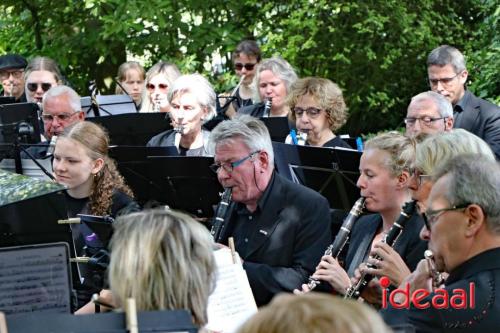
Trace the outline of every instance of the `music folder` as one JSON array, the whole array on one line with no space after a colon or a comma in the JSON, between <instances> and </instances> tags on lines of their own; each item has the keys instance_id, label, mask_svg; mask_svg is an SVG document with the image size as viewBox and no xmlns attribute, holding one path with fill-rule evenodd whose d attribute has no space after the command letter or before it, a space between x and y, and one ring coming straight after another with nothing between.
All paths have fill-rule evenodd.
<instances>
[{"instance_id":1,"label":"music folder","mask_svg":"<svg viewBox=\"0 0 500 333\"><path fill-rule=\"evenodd\" d=\"M86 120L99 124L107 129L111 145L132 146L146 146L150 139L161 132L171 129L172 127L166 113L127 113L117 115L88 118Z\"/></svg>"},{"instance_id":2,"label":"music folder","mask_svg":"<svg viewBox=\"0 0 500 333\"><path fill-rule=\"evenodd\" d=\"M92 103L92 99L90 96L82 97L81 99L82 109L85 113L86 117L107 116L129 113L136 113L137 111L136 107L134 102L130 96L125 94L121 94L117 95L96 95L95 98L96 106L98 106L98 110L96 113L93 108Z\"/></svg>"},{"instance_id":3,"label":"music folder","mask_svg":"<svg viewBox=\"0 0 500 333\"><path fill-rule=\"evenodd\" d=\"M359 189L357 188L356 183L359 176L359 162L362 153L355 150L340 148L329 148L305 146L291 145L277 142L273 142L273 146L275 157L275 163L277 171L286 178L292 181L303 185L313 189L320 193L328 199L331 208L338 209L349 210L360 195Z\"/></svg>"},{"instance_id":4,"label":"music folder","mask_svg":"<svg viewBox=\"0 0 500 333\"><path fill-rule=\"evenodd\" d=\"M271 137L271 140L275 142L284 142L290 131L294 126L287 117L263 117L259 119L265 124L266 128L267 127Z\"/></svg>"}]
</instances>

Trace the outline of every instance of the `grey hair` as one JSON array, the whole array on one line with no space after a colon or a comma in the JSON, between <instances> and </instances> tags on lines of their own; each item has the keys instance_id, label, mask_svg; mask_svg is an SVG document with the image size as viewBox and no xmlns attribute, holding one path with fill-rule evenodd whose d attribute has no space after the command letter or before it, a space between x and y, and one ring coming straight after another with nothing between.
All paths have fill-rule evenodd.
<instances>
[{"instance_id":1,"label":"grey hair","mask_svg":"<svg viewBox=\"0 0 500 333\"><path fill-rule=\"evenodd\" d=\"M209 296L215 287L216 265L213 253L214 244L211 236L204 226L187 215L179 212L158 209L120 216L113 225L114 233L111 242L111 254L109 270L109 281L112 292L119 305L123 305L127 298L135 298L137 305L137 311L144 311L184 309L191 311L195 323L200 326L204 326L207 322L207 314L206 310Z\"/></svg>"},{"instance_id":2,"label":"grey hair","mask_svg":"<svg viewBox=\"0 0 500 333\"><path fill-rule=\"evenodd\" d=\"M266 70L270 71L279 78L284 81L286 88L287 94L289 93L292 85L298 78L296 73L293 68L287 61L280 57L272 57L274 58L263 59L257 66L256 73L254 79L254 85L259 88L260 77L262 72Z\"/></svg>"},{"instance_id":3,"label":"grey hair","mask_svg":"<svg viewBox=\"0 0 500 333\"><path fill-rule=\"evenodd\" d=\"M439 113L441 117L448 118L450 117L453 118L453 108L450 102L442 95L436 92L432 91L427 91L419 94L415 96L411 99L410 105L422 102L422 101L431 100L437 108Z\"/></svg>"},{"instance_id":4,"label":"grey hair","mask_svg":"<svg viewBox=\"0 0 500 333\"><path fill-rule=\"evenodd\" d=\"M456 206L466 204L477 204L482 208L487 218L487 227L496 234L500 236L500 205L498 205L498 199L500 196L500 165L495 161L483 155L477 154L463 154L450 159L436 170L433 180L434 182L438 179L444 176L448 176L448 186L446 192L445 197L452 206Z\"/></svg>"},{"instance_id":5,"label":"grey hair","mask_svg":"<svg viewBox=\"0 0 500 333\"><path fill-rule=\"evenodd\" d=\"M274 154L271 140L269 132L264 123L258 119L248 115L241 115L237 114L235 118L228 120L222 122L213 129L210 135L209 142L209 149L212 155L215 153L216 145L230 143L237 139L241 139L251 152L258 151L266 151L268 155L270 165L274 167Z\"/></svg>"},{"instance_id":6,"label":"grey hair","mask_svg":"<svg viewBox=\"0 0 500 333\"><path fill-rule=\"evenodd\" d=\"M67 86L63 85L58 85L60 86L55 86L49 89L44 95L42 102L43 107L45 108L46 101L52 98L63 96L67 96L69 104L70 104L71 108L74 112L78 112L82 111L81 99L79 95L71 88Z\"/></svg>"},{"instance_id":7,"label":"grey hair","mask_svg":"<svg viewBox=\"0 0 500 333\"><path fill-rule=\"evenodd\" d=\"M451 46L447 45L442 45L432 50L427 59L427 66L429 67L433 65L437 66L442 67L449 64L454 68L455 73L459 73L466 69L466 64L465 59L462 53L457 49Z\"/></svg>"},{"instance_id":8,"label":"grey hair","mask_svg":"<svg viewBox=\"0 0 500 333\"><path fill-rule=\"evenodd\" d=\"M192 93L202 108L207 108L208 113L204 120L206 122L211 119L216 115L216 94L212 86L207 79L200 74L196 73L196 74L183 75L176 79L168 91L168 100L170 104L176 96L181 95L187 92Z\"/></svg>"},{"instance_id":9,"label":"grey hair","mask_svg":"<svg viewBox=\"0 0 500 333\"><path fill-rule=\"evenodd\" d=\"M427 137L424 141L417 145L414 168L421 171L423 174L432 175L439 166L454 157L461 154L480 154L493 161L495 160L495 156L488 144L480 138L473 134L463 129L452 129L450 132L438 133Z\"/></svg>"}]
</instances>

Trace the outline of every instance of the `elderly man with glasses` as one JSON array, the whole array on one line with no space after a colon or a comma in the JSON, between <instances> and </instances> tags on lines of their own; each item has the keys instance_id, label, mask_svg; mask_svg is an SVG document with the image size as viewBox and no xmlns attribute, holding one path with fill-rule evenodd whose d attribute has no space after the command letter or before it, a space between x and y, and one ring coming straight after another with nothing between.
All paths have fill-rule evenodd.
<instances>
[{"instance_id":1,"label":"elderly man with glasses","mask_svg":"<svg viewBox=\"0 0 500 333\"><path fill-rule=\"evenodd\" d=\"M27 65L26 59L19 55L15 54L7 54L0 57L0 77L2 85L3 90L0 94L2 96L10 96L15 98L15 102L26 102L26 97L24 91L24 87L25 83L24 78L24 70Z\"/></svg>"},{"instance_id":2,"label":"elderly man with glasses","mask_svg":"<svg viewBox=\"0 0 500 333\"><path fill-rule=\"evenodd\" d=\"M450 273L441 287L448 295L448 305L444 304L444 291L434 291L432 285L432 274L426 262L421 262L409 280L411 285L410 294L417 290L426 290L428 296L419 298L418 304L430 303L428 308L420 308L413 303L408 310L400 309L393 305L384 315L387 321L403 320L415 327L417 332L497 332L500 325L500 248L500 206L497 201L500 196L500 165L484 155L464 154L451 159L437 169L432 178L433 184L424 216L426 221L423 237L429 241L429 248L434 254L435 270ZM452 296L457 295L457 290L463 293L462 297Z\"/></svg>"},{"instance_id":3,"label":"elderly man with glasses","mask_svg":"<svg viewBox=\"0 0 500 333\"><path fill-rule=\"evenodd\" d=\"M500 158L500 107L476 96L466 89L466 83L468 76L464 56L460 51L453 47L446 45L442 45L433 50L427 58L428 78L431 90L440 94L450 101L454 109L454 127L465 129L475 134L487 142L495 153L497 160Z\"/></svg>"},{"instance_id":4,"label":"elderly man with glasses","mask_svg":"<svg viewBox=\"0 0 500 333\"><path fill-rule=\"evenodd\" d=\"M307 281L331 240L329 205L326 199L309 188L291 182L278 175L274 169L274 154L268 130L260 120L247 115L242 115L219 124L212 132L210 138L211 147L215 152L214 159L215 163L212 167L223 187L232 189L232 202L225 217L225 226L217 242L227 245L228 237L233 237L236 249L242 259L257 305L261 306L267 304L278 292L291 292Z\"/></svg>"},{"instance_id":5,"label":"elderly man with glasses","mask_svg":"<svg viewBox=\"0 0 500 333\"><path fill-rule=\"evenodd\" d=\"M48 89L43 98L41 119L42 119L44 127L44 136L49 142L55 136L59 135L67 127L84 120L85 114L82 110L80 96L71 88L64 85L60 85ZM42 158L46 156L48 147L29 147L28 152L36 158Z\"/></svg>"},{"instance_id":6,"label":"elderly man with glasses","mask_svg":"<svg viewBox=\"0 0 500 333\"><path fill-rule=\"evenodd\" d=\"M415 136L421 133L431 134L449 131L453 128L453 109L451 104L444 96L432 91L427 91L417 95L412 98L408 108L406 117L404 121L406 125L406 135Z\"/></svg>"}]
</instances>

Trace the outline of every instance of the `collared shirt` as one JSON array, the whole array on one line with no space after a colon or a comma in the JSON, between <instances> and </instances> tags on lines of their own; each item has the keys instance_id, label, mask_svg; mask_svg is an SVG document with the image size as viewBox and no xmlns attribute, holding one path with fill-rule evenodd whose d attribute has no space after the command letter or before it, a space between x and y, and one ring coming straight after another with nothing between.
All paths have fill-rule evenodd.
<instances>
[{"instance_id":1,"label":"collared shirt","mask_svg":"<svg viewBox=\"0 0 500 333\"><path fill-rule=\"evenodd\" d=\"M465 107L469 101L471 94L468 90L465 90L463 97L453 106L454 112L454 117L457 117L461 112L465 110Z\"/></svg>"},{"instance_id":2,"label":"collared shirt","mask_svg":"<svg viewBox=\"0 0 500 333\"><path fill-rule=\"evenodd\" d=\"M258 220L265 208L267 204L272 205L272 201L268 203L268 199L273 187L275 179L274 171L268 185L258 201L256 210L253 213L248 210L244 204L238 203L236 210L236 221L233 233L233 235L235 242L235 246L238 252L243 258L247 256L248 246L252 241L252 239L257 231L256 225Z\"/></svg>"}]
</instances>

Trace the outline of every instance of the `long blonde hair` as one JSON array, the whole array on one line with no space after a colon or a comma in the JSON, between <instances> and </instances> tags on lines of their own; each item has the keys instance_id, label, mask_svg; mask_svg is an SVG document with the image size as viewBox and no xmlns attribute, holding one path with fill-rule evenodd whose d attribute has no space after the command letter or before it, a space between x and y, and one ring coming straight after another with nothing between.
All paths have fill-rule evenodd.
<instances>
[{"instance_id":1,"label":"long blonde hair","mask_svg":"<svg viewBox=\"0 0 500 333\"><path fill-rule=\"evenodd\" d=\"M201 224L185 214L179 212L162 210L151 210L119 217L114 224L114 234L111 241L111 257L109 271L109 277L110 287L120 306L128 298L134 298L139 311L186 309L191 311L195 323L201 326L205 325L207 321L206 309L209 296L214 287L216 267L213 252L213 242L209 233Z\"/></svg>"}]
</instances>

